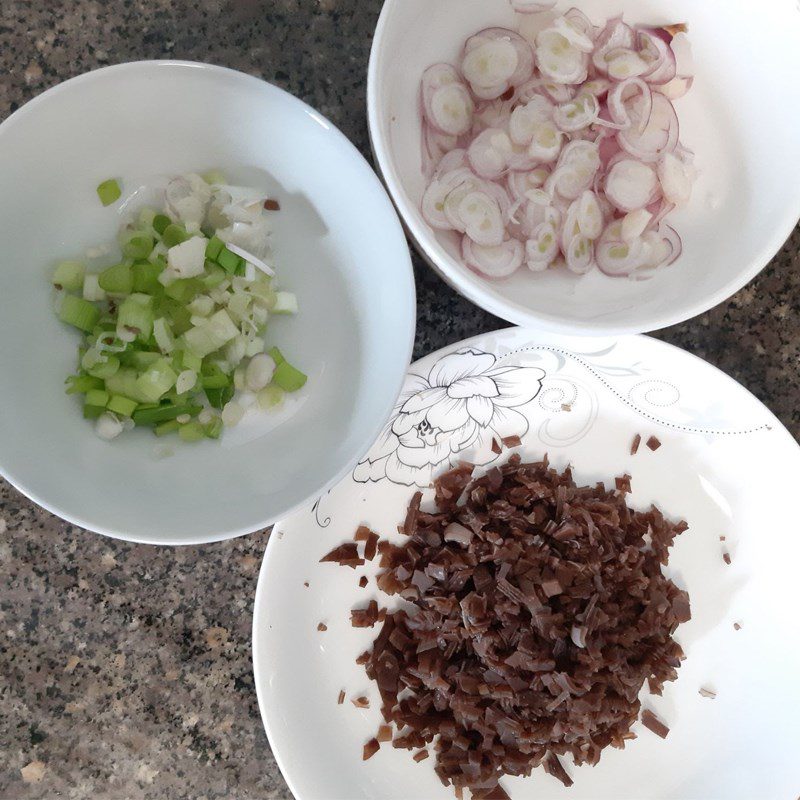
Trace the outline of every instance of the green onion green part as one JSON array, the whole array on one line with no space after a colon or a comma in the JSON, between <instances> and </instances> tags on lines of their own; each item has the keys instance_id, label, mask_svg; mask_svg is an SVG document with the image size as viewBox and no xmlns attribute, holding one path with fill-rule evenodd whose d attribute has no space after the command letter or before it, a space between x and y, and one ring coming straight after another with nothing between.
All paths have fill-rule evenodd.
<instances>
[{"instance_id":1,"label":"green onion green part","mask_svg":"<svg viewBox=\"0 0 800 800\"><path fill-rule=\"evenodd\" d=\"M67 377L65 384L67 385L66 394L87 393L92 390L98 389L102 389L104 385L104 381L102 379L87 375L75 375Z\"/></svg>"},{"instance_id":2,"label":"green onion green part","mask_svg":"<svg viewBox=\"0 0 800 800\"><path fill-rule=\"evenodd\" d=\"M117 179L108 179L98 185L96 190L99 198L103 206L111 205L119 199L121 195L121 189Z\"/></svg>"},{"instance_id":3,"label":"green onion green part","mask_svg":"<svg viewBox=\"0 0 800 800\"><path fill-rule=\"evenodd\" d=\"M74 295L67 295L62 298L59 314L59 318L64 322L86 332L90 332L94 327L100 317L100 310L90 302L78 297Z\"/></svg>"},{"instance_id":4,"label":"green onion green part","mask_svg":"<svg viewBox=\"0 0 800 800\"><path fill-rule=\"evenodd\" d=\"M171 223L171 220L166 214L156 214L152 222L153 229L160 235L162 235L166 229Z\"/></svg>"},{"instance_id":5,"label":"green onion green part","mask_svg":"<svg viewBox=\"0 0 800 800\"><path fill-rule=\"evenodd\" d=\"M131 268L128 264L123 263L119 263L104 270L98 277L98 282L101 289L111 294L125 295L131 293L133 289L133 276Z\"/></svg>"},{"instance_id":6,"label":"green onion green part","mask_svg":"<svg viewBox=\"0 0 800 800\"><path fill-rule=\"evenodd\" d=\"M52 282L56 288L71 292L77 292L82 290L85 276L85 267L81 262L71 261L63 261L58 264L53 275Z\"/></svg>"},{"instance_id":7,"label":"green onion green part","mask_svg":"<svg viewBox=\"0 0 800 800\"><path fill-rule=\"evenodd\" d=\"M197 420L180 425L178 432L178 434L182 441L189 442L199 441L200 440L206 438L206 433L204 428Z\"/></svg>"},{"instance_id":8,"label":"green onion green part","mask_svg":"<svg viewBox=\"0 0 800 800\"><path fill-rule=\"evenodd\" d=\"M283 362L277 365L272 380L275 385L287 392L293 392L298 390L304 386L307 380L307 376L284 360Z\"/></svg>"},{"instance_id":9,"label":"green onion green part","mask_svg":"<svg viewBox=\"0 0 800 800\"><path fill-rule=\"evenodd\" d=\"M107 410L125 417L131 417L138 405L136 401L120 395L111 396L107 404Z\"/></svg>"},{"instance_id":10,"label":"green onion green part","mask_svg":"<svg viewBox=\"0 0 800 800\"><path fill-rule=\"evenodd\" d=\"M163 244L169 248L179 244L189 239L189 235L183 227L174 223L170 223L164 230L161 235Z\"/></svg>"}]
</instances>

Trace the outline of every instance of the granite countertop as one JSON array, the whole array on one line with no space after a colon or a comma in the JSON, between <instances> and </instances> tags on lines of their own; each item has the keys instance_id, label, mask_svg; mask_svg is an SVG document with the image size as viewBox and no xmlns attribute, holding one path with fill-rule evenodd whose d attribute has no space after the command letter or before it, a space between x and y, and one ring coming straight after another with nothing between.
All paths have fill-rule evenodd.
<instances>
[{"instance_id":1,"label":"granite countertop","mask_svg":"<svg viewBox=\"0 0 800 800\"><path fill-rule=\"evenodd\" d=\"M252 677L250 641L252 604L267 532L200 548L165 549L121 543L88 533L47 514L0 480L0 799L57 798L108 800L231 798L237 800L291 797L272 756L260 720ZM242 70L282 86L326 114L369 157L365 115L365 78L369 47L382 0L63 0L4 0L0 6L0 119L62 79L107 64L138 59L175 58L209 61ZM695 320L657 335L708 360L744 384L775 412L796 438L800 433L800 410L795 402L800 386L800 228L768 268L734 298ZM506 324L460 299L415 257L418 298L416 358L446 344Z\"/></svg>"}]
</instances>

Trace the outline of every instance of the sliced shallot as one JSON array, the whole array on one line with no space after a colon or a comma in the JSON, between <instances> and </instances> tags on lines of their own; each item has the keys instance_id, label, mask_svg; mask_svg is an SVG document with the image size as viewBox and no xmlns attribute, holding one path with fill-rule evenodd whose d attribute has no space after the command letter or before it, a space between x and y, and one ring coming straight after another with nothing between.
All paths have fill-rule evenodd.
<instances>
[{"instance_id":1,"label":"sliced shallot","mask_svg":"<svg viewBox=\"0 0 800 800\"><path fill-rule=\"evenodd\" d=\"M467 39L462 67L462 72L474 91L478 89L483 100L498 97L510 86L517 86L529 80L533 71L534 57L530 44L516 32L502 28L489 28Z\"/></svg>"},{"instance_id":2,"label":"sliced shallot","mask_svg":"<svg viewBox=\"0 0 800 800\"><path fill-rule=\"evenodd\" d=\"M531 170L522 172L512 172L508 174L507 183L509 192L514 200L522 200L526 195L529 190L540 189L545 183L550 173L547 167L541 166Z\"/></svg>"},{"instance_id":3,"label":"sliced shallot","mask_svg":"<svg viewBox=\"0 0 800 800\"><path fill-rule=\"evenodd\" d=\"M559 253L559 245L556 227L552 222L543 222L534 230L530 239L526 242L525 249L527 264L532 271L541 271L547 268Z\"/></svg>"},{"instance_id":4,"label":"sliced shallot","mask_svg":"<svg viewBox=\"0 0 800 800\"><path fill-rule=\"evenodd\" d=\"M427 68L422 76L421 83L421 93L423 106L427 108L430 104L430 100L434 92L443 87L448 85L461 83L462 80L457 71L452 65L445 63L437 63Z\"/></svg>"},{"instance_id":5,"label":"sliced shallot","mask_svg":"<svg viewBox=\"0 0 800 800\"><path fill-rule=\"evenodd\" d=\"M578 228L581 234L591 240L597 239L602 234L604 217L603 213L595 193L587 190L575 202L578 204L577 209L576 220Z\"/></svg>"},{"instance_id":6,"label":"sliced shallot","mask_svg":"<svg viewBox=\"0 0 800 800\"><path fill-rule=\"evenodd\" d=\"M542 122L535 124L532 139L529 146L529 153L532 158L541 163L549 163L555 161L561 152L563 141L563 133L551 122Z\"/></svg>"},{"instance_id":7,"label":"sliced shallot","mask_svg":"<svg viewBox=\"0 0 800 800\"><path fill-rule=\"evenodd\" d=\"M569 44L581 52L588 54L594 50L593 27L590 21L579 11L573 8L563 16L556 19L552 28L560 33Z\"/></svg>"},{"instance_id":8,"label":"sliced shallot","mask_svg":"<svg viewBox=\"0 0 800 800\"><path fill-rule=\"evenodd\" d=\"M467 157L476 174L483 178L490 179L495 179L501 176L507 168L508 157L512 149L511 141L508 134L502 129L491 128L484 131L475 138L467 150Z\"/></svg>"},{"instance_id":9,"label":"sliced shallot","mask_svg":"<svg viewBox=\"0 0 800 800\"><path fill-rule=\"evenodd\" d=\"M693 181L693 169L672 153L667 153L658 164L657 169L658 176L664 197L667 201L676 205L685 205L690 199Z\"/></svg>"},{"instance_id":10,"label":"sliced shallot","mask_svg":"<svg viewBox=\"0 0 800 800\"><path fill-rule=\"evenodd\" d=\"M646 29L639 29L637 36L640 57L650 66L645 74L648 82L655 85L663 85L675 78L677 66L676 58L674 52L658 31Z\"/></svg>"},{"instance_id":11,"label":"sliced shallot","mask_svg":"<svg viewBox=\"0 0 800 800\"><path fill-rule=\"evenodd\" d=\"M548 180L548 186L566 199L571 200L575 199L592 185L600 165L599 146L593 142L582 140L576 140L566 145L562 151L556 168Z\"/></svg>"},{"instance_id":12,"label":"sliced shallot","mask_svg":"<svg viewBox=\"0 0 800 800\"><path fill-rule=\"evenodd\" d=\"M529 145L534 137L537 125L547 122L553 118L554 106L548 99L541 95L536 95L527 103L516 106L511 113L508 125L509 135L514 143L520 145Z\"/></svg>"},{"instance_id":13,"label":"sliced shallot","mask_svg":"<svg viewBox=\"0 0 800 800\"><path fill-rule=\"evenodd\" d=\"M630 128L633 124L629 109L632 105L633 99L639 96L640 100L636 108L636 118L638 128L641 132L648 123L652 112L652 91L645 81L637 77L632 77L618 83L609 91L607 101L608 109L612 120L620 125L622 129Z\"/></svg>"},{"instance_id":14,"label":"sliced shallot","mask_svg":"<svg viewBox=\"0 0 800 800\"><path fill-rule=\"evenodd\" d=\"M678 119L672 101L691 87L691 62L684 26L631 27L619 16L598 27L581 11L574 9L519 25L527 36L501 26L483 29L466 40L458 69L448 64L435 64L424 72L421 85L423 171L429 180L420 205L424 218L433 228L461 234L463 258L472 269L494 279L508 276L525 263L531 271L563 268L581 274L595 267L611 276L644 280L660 267L673 263L683 249L679 235L663 221L675 208L688 203L695 175L694 154L680 143ZM554 8L552 0L510 0L516 11L528 13Z\"/></svg>"},{"instance_id":15,"label":"sliced shallot","mask_svg":"<svg viewBox=\"0 0 800 800\"><path fill-rule=\"evenodd\" d=\"M625 23L619 17L608 21L605 27L596 38L592 61L595 68L601 75L606 75L608 71L607 55L612 51L622 48L633 49L635 44L635 35L633 29Z\"/></svg>"},{"instance_id":16,"label":"sliced shallot","mask_svg":"<svg viewBox=\"0 0 800 800\"><path fill-rule=\"evenodd\" d=\"M693 77L678 76L665 84L661 85L655 87L658 91L670 100L676 100L684 96L690 90L693 83Z\"/></svg>"},{"instance_id":17,"label":"sliced shallot","mask_svg":"<svg viewBox=\"0 0 800 800\"><path fill-rule=\"evenodd\" d=\"M581 234L578 234L571 239L567 249L565 257L567 268L571 271L577 274L585 274L593 267L594 247L591 239Z\"/></svg>"},{"instance_id":18,"label":"sliced shallot","mask_svg":"<svg viewBox=\"0 0 800 800\"><path fill-rule=\"evenodd\" d=\"M469 237L465 236L462 242L462 254L465 262L472 268L491 278L504 278L512 274L521 266L524 256L524 248L521 242L515 239L508 239L495 246L483 246L472 241Z\"/></svg>"},{"instance_id":19,"label":"sliced shallot","mask_svg":"<svg viewBox=\"0 0 800 800\"><path fill-rule=\"evenodd\" d=\"M617 162L608 173L605 183L605 190L606 196L617 209L624 212L629 212L641 209L653 202L659 189L659 184L656 172L651 165L632 159L624 159Z\"/></svg>"},{"instance_id":20,"label":"sliced shallot","mask_svg":"<svg viewBox=\"0 0 800 800\"><path fill-rule=\"evenodd\" d=\"M642 236L647 228L652 219L652 214L644 208L640 208L627 214L622 220L621 229L621 239L626 242L631 242Z\"/></svg>"},{"instance_id":21,"label":"sliced shallot","mask_svg":"<svg viewBox=\"0 0 800 800\"><path fill-rule=\"evenodd\" d=\"M499 40L486 40L467 52L462 63L462 72L473 90L482 99L490 99L501 96L508 88L510 79L516 70L518 61L518 56L515 48L509 41Z\"/></svg>"},{"instance_id":22,"label":"sliced shallot","mask_svg":"<svg viewBox=\"0 0 800 800\"><path fill-rule=\"evenodd\" d=\"M568 133L573 133L586 128L596 121L599 115L599 103L595 95L586 93L579 95L574 99L558 106L553 113L553 119L561 130Z\"/></svg>"},{"instance_id":23,"label":"sliced shallot","mask_svg":"<svg viewBox=\"0 0 800 800\"><path fill-rule=\"evenodd\" d=\"M644 244L640 238L629 243L623 242L621 234L622 221L615 221L608 226L598 241L595 250L595 259L599 269L605 274L614 277L627 277L645 264Z\"/></svg>"},{"instance_id":24,"label":"sliced shallot","mask_svg":"<svg viewBox=\"0 0 800 800\"><path fill-rule=\"evenodd\" d=\"M608 52L605 57L608 76L613 80L618 81L640 76L646 73L652 66L641 57L639 53L634 50L626 48L617 48Z\"/></svg>"},{"instance_id":25,"label":"sliced shallot","mask_svg":"<svg viewBox=\"0 0 800 800\"><path fill-rule=\"evenodd\" d=\"M458 215L463 224L466 235L475 243L487 247L501 245L506 233L501 211L498 201L483 191L475 191L468 194L460 203L458 209Z\"/></svg>"},{"instance_id":26,"label":"sliced shallot","mask_svg":"<svg viewBox=\"0 0 800 800\"><path fill-rule=\"evenodd\" d=\"M513 8L516 12L528 14L538 13L550 10L556 5L558 0L510 0Z\"/></svg>"},{"instance_id":27,"label":"sliced shallot","mask_svg":"<svg viewBox=\"0 0 800 800\"><path fill-rule=\"evenodd\" d=\"M579 84L586 80L588 69L588 55L570 43L558 29L550 28L539 33L536 38L536 63L541 73L546 77L554 81L565 84Z\"/></svg>"},{"instance_id":28,"label":"sliced shallot","mask_svg":"<svg viewBox=\"0 0 800 800\"><path fill-rule=\"evenodd\" d=\"M658 161L665 153L672 152L678 143L679 133L679 123L672 103L661 93L655 92L651 94L652 104L649 115L647 112L647 102L642 98L637 98L628 106L633 123L630 129L619 131L618 140L622 148L637 158L644 161ZM643 127L639 124L644 120L647 120Z\"/></svg>"},{"instance_id":29,"label":"sliced shallot","mask_svg":"<svg viewBox=\"0 0 800 800\"><path fill-rule=\"evenodd\" d=\"M430 108L426 107L429 122L443 133L452 136L459 136L469 131L472 125L474 109L474 103L467 88L462 83L454 83L441 87L432 93L430 100Z\"/></svg>"}]
</instances>

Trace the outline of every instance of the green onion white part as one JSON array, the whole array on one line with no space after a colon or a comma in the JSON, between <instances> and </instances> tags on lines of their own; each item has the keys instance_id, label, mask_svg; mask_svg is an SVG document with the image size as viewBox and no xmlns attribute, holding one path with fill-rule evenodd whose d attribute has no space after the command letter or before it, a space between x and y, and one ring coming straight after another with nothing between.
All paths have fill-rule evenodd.
<instances>
[{"instance_id":1,"label":"green onion white part","mask_svg":"<svg viewBox=\"0 0 800 800\"><path fill-rule=\"evenodd\" d=\"M82 331L78 355L78 371L67 379L67 393L84 395L83 416L94 421L97 436L109 441L133 426L150 427L158 437L175 433L185 442L219 438L224 426L237 425L249 408L266 411L280 407L284 394L304 387L307 376L290 364L276 347L267 348L264 338L270 314L297 314L297 298L290 292L276 290L270 258L270 229L264 209L265 195L258 190L224 184L224 176L212 172L203 177L193 174L178 177L167 183L161 209L145 208L120 230L117 240L122 257L99 272L89 272L82 261L59 262L51 280L58 292L57 311L60 320ZM113 179L98 185L98 196L105 206L116 202L122 194L118 182ZM112 248L99 245L86 254L92 261L114 253Z\"/></svg>"}]
</instances>

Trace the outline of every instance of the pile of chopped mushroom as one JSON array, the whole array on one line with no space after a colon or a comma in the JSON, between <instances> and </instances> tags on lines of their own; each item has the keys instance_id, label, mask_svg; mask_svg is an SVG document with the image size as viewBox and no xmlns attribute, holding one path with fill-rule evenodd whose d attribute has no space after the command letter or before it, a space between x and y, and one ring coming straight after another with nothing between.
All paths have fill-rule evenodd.
<instances>
[{"instance_id":1,"label":"pile of chopped mushroom","mask_svg":"<svg viewBox=\"0 0 800 800\"><path fill-rule=\"evenodd\" d=\"M539 765L566 785L573 783L558 756L570 755L576 765L597 763L605 746L623 747L640 712L639 692L647 680L650 691L660 694L664 682L675 679L684 653L672 637L678 625L690 618L689 596L661 573L673 541L688 525L668 522L655 506L641 513L628 508L629 476L616 479L616 489L576 486L569 469L561 474L544 462L523 465L517 455L474 481L470 464L445 473L435 482L437 512L420 511L421 493L414 495L401 530L407 538L400 546L381 540L379 588L408 602L395 612L378 611L376 603L352 612L353 624L361 626L384 622L371 650L358 658L381 692L383 719L397 728L392 746L419 750L416 759L433 743L436 772L445 785L470 789L475 797L506 797L498 782L504 775L528 775ZM663 737L668 729L648 711L646 725ZM386 738L384 725L381 736L368 742L364 758L372 756ZM348 551L344 560L351 565L358 554Z\"/></svg>"}]
</instances>

